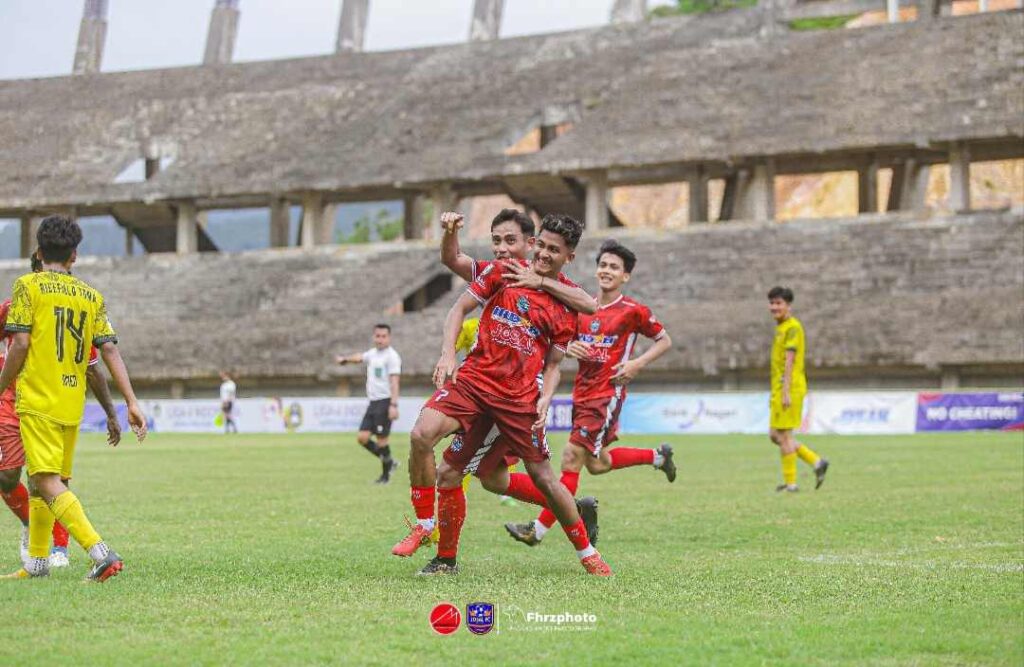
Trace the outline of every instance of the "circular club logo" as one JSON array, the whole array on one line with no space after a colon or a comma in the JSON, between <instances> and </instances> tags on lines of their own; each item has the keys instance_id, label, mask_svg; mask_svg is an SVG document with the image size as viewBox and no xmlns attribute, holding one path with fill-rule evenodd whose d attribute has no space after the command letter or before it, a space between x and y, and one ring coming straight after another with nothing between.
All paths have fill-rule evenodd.
<instances>
[{"instance_id":1,"label":"circular club logo","mask_svg":"<svg viewBox=\"0 0 1024 667\"><path fill-rule=\"evenodd\" d=\"M449 635L455 632L459 628L462 619L459 609L455 606L446 602L436 605L432 610L429 618L431 626L436 633L443 635Z\"/></svg>"}]
</instances>

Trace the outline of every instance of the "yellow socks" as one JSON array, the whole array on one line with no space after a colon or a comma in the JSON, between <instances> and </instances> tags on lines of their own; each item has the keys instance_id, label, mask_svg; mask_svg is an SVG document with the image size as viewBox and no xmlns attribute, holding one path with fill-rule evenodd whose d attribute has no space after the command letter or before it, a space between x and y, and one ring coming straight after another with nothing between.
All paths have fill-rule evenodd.
<instances>
[{"instance_id":1,"label":"yellow socks","mask_svg":"<svg viewBox=\"0 0 1024 667\"><path fill-rule=\"evenodd\" d=\"M465 494L469 491L472 475L468 474L463 477L462 483L462 487Z\"/></svg>"},{"instance_id":2,"label":"yellow socks","mask_svg":"<svg viewBox=\"0 0 1024 667\"><path fill-rule=\"evenodd\" d=\"M80 502L72 492L68 490L56 497L50 505L52 515L63 524L70 534L80 546L87 551L102 540L86 516ZM49 528L52 532L52 521Z\"/></svg>"},{"instance_id":3,"label":"yellow socks","mask_svg":"<svg viewBox=\"0 0 1024 667\"><path fill-rule=\"evenodd\" d=\"M791 453L781 455L783 479L786 485L795 487L797 479L797 453Z\"/></svg>"},{"instance_id":4,"label":"yellow socks","mask_svg":"<svg viewBox=\"0 0 1024 667\"><path fill-rule=\"evenodd\" d=\"M51 537L55 521L55 516L44 500L40 497L30 496L29 501L29 555L33 558L47 558L49 554Z\"/></svg>"},{"instance_id":5,"label":"yellow socks","mask_svg":"<svg viewBox=\"0 0 1024 667\"><path fill-rule=\"evenodd\" d=\"M796 453L799 458L813 468L821 458L815 452L801 443Z\"/></svg>"}]
</instances>

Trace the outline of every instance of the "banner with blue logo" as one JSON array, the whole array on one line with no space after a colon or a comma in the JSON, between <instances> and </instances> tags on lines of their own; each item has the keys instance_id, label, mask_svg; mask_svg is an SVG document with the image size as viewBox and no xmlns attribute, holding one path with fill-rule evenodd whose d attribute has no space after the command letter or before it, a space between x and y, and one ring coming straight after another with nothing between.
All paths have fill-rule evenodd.
<instances>
[{"instance_id":1,"label":"banner with blue logo","mask_svg":"<svg viewBox=\"0 0 1024 667\"><path fill-rule=\"evenodd\" d=\"M1017 430L1024 430L1024 393L1016 392L1004 392L1002 393L921 393L918 397L916 420L916 431Z\"/></svg>"},{"instance_id":2,"label":"banner with blue logo","mask_svg":"<svg viewBox=\"0 0 1024 667\"><path fill-rule=\"evenodd\" d=\"M648 434L694 433L699 434L767 433L769 421L769 396L767 392L754 393L684 394L628 394L620 418L620 431L625 433Z\"/></svg>"}]
</instances>

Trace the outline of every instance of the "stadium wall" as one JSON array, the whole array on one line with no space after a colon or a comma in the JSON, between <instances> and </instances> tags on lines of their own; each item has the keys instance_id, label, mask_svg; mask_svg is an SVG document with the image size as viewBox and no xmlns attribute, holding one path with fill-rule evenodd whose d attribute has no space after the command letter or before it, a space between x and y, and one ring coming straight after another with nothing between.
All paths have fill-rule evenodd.
<instances>
[{"instance_id":1,"label":"stadium wall","mask_svg":"<svg viewBox=\"0 0 1024 667\"><path fill-rule=\"evenodd\" d=\"M804 417L801 432L814 434L877 435L925 432L983 430L1024 430L1024 391L1007 392L810 392L804 404ZM624 405L620 420L622 434L762 434L768 432L769 404L767 392L717 393L693 394L632 394ZM321 433L357 431L367 404L366 399L314 397L263 397L237 400L232 414L241 433ZM224 429L219 400L143 400L143 407L153 433L214 433ZM553 402L548 421L549 431L566 431L571 428L572 400L562 395ZM395 433L408 433L423 404L424 397L404 397L399 404L400 418L392 428ZM107 418L97 404L89 404L82 430L104 432Z\"/></svg>"}]
</instances>

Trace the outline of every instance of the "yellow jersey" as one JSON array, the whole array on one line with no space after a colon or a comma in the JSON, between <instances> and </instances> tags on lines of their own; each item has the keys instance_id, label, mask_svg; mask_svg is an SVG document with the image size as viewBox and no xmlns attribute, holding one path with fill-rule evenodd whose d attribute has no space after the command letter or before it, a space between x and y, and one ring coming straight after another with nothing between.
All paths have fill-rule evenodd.
<instances>
[{"instance_id":1,"label":"yellow jersey","mask_svg":"<svg viewBox=\"0 0 1024 667\"><path fill-rule=\"evenodd\" d=\"M777 325L771 351L771 394L776 395L781 394L783 383L787 350L793 350L795 354L793 365L791 383L791 394L796 395L802 395L806 393L807 387L805 372L805 337L802 325L795 317L791 316Z\"/></svg>"},{"instance_id":2,"label":"yellow jersey","mask_svg":"<svg viewBox=\"0 0 1024 667\"><path fill-rule=\"evenodd\" d=\"M12 333L30 333L30 345L25 363L17 381L16 412L41 416L64 425L76 425L80 423L84 412L86 381L85 377L92 344L98 348L106 342L116 342L116 335L107 318L105 303L100 293L76 277L60 272L48 271L23 275L13 284L11 304L5 331Z\"/></svg>"},{"instance_id":3,"label":"yellow jersey","mask_svg":"<svg viewBox=\"0 0 1024 667\"><path fill-rule=\"evenodd\" d=\"M456 351L465 354L469 353L476 341L479 324L479 318L472 318L464 321L459 335L456 342Z\"/></svg>"}]
</instances>

